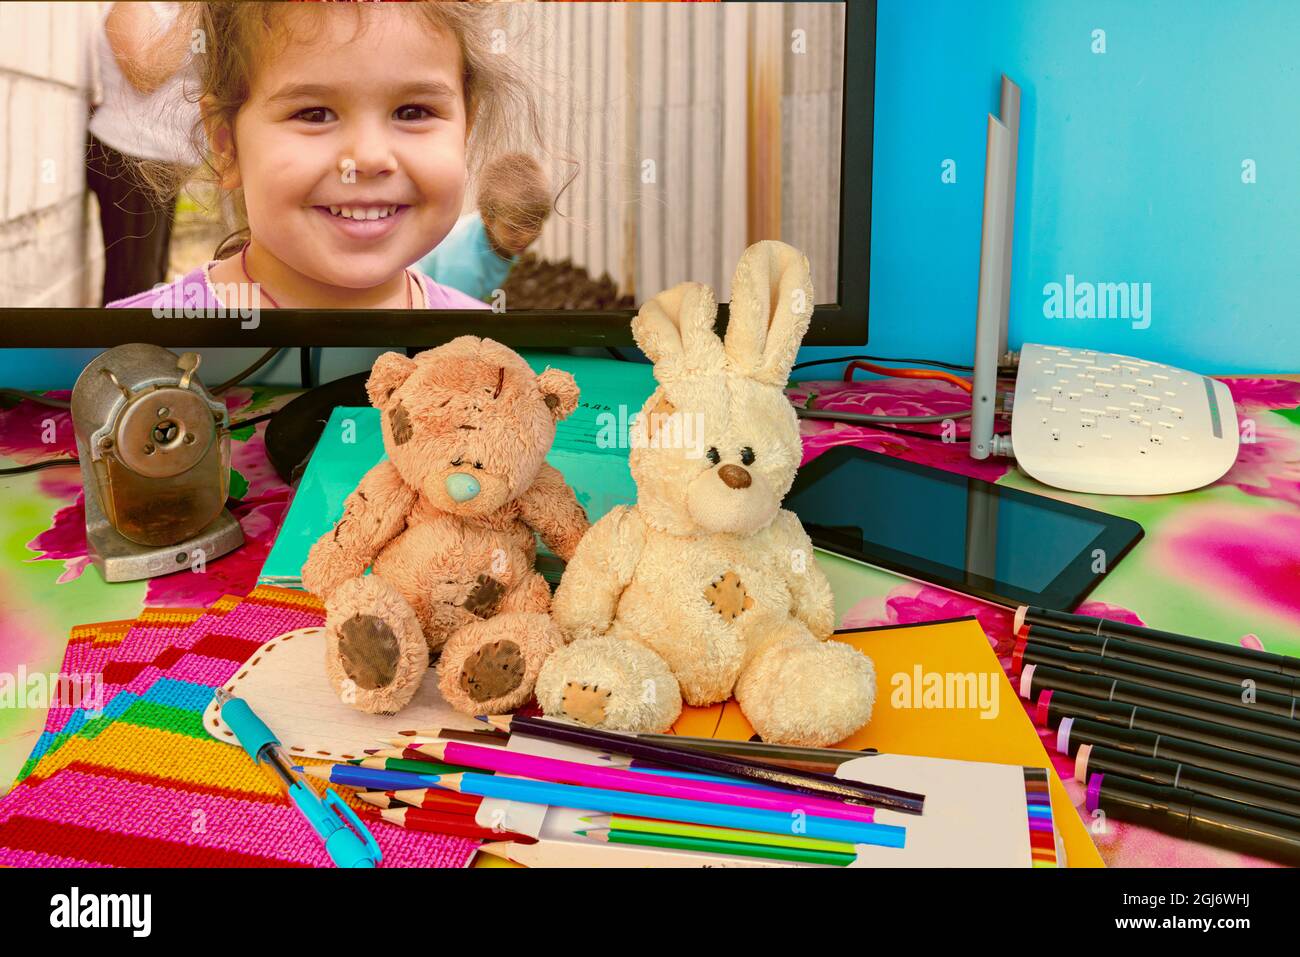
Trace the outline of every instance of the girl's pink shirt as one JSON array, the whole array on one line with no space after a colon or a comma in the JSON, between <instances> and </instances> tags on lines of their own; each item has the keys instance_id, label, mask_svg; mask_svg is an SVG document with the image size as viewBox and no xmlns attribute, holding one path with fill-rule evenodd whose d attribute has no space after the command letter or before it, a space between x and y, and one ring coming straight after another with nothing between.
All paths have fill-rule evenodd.
<instances>
[{"instance_id":1,"label":"girl's pink shirt","mask_svg":"<svg viewBox=\"0 0 1300 957\"><path fill-rule=\"evenodd\" d=\"M109 303L107 308L147 308L162 316L174 311L182 314L199 312L220 315L227 309L233 311L239 308L238 303L224 304L214 288L208 271L216 262L210 262L169 284L160 284L152 289ZM417 270L410 271L420 279L429 309L490 309L489 305L453 288L442 285ZM419 309L422 304L417 301L415 305Z\"/></svg>"}]
</instances>

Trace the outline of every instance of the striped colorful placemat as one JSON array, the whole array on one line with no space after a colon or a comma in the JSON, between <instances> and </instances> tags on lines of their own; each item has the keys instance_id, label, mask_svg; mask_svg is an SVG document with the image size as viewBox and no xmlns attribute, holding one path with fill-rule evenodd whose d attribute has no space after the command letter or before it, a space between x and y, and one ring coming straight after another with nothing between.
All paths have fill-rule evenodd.
<instances>
[{"instance_id":1,"label":"striped colorful placemat","mask_svg":"<svg viewBox=\"0 0 1300 957\"><path fill-rule=\"evenodd\" d=\"M0 802L0 865L30 866L330 866L322 846L271 780L239 749L211 739L201 724L213 688L227 681L262 643L288 630L321 625L324 613L317 599L302 592L261 585L246 597L226 596L205 611L187 609L149 610L137 620L79 627L70 642L64 672L83 674L101 668L104 693L91 707L54 710L16 785ZM372 829L384 853L384 866L465 866L478 842L376 824ZM336 789L353 808L363 809L347 789Z\"/></svg>"}]
</instances>

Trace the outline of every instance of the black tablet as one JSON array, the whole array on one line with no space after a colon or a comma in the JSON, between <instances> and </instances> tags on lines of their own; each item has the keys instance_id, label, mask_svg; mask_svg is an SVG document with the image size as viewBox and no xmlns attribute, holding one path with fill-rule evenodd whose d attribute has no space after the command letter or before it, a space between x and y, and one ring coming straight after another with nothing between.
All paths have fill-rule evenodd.
<instances>
[{"instance_id":1,"label":"black tablet","mask_svg":"<svg viewBox=\"0 0 1300 957\"><path fill-rule=\"evenodd\" d=\"M829 450L803 467L783 505L798 515L815 546L854 560L1005 605L1024 605L1073 611L1144 534L1141 526L1130 520L846 445Z\"/></svg>"}]
</instances>

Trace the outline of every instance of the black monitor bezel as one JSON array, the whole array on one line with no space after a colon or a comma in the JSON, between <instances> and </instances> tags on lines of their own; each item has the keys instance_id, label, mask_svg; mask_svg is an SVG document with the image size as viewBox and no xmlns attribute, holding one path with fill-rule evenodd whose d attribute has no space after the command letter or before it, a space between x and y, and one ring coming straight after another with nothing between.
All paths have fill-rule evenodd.
<instances>
[{"instance_id":1,"label":"black monitor bezel","mask_svg":"<svg viewBox=\"0 0 1300 957\"><path fill-rule=\"evenodd\" d=\"M130 342L147 342L167 347L432 347L464 334L482 334L483 312L475 310L420 311L415 317L409 310L321 310L277 309L263 313L255 326L236 317L157 317L148 309L0 307L0 348L108 348ZM844 87L842 126L840 236L836 302L815 305L804 345L865 345L868 341L868 318L877 0L845 0ZM593 311L526 310L493 315L491 337L513 347L633 345L630 322L635 310ZM729 304L719 303L718 332L725 331Z\"/></svg>"}]
</instances>

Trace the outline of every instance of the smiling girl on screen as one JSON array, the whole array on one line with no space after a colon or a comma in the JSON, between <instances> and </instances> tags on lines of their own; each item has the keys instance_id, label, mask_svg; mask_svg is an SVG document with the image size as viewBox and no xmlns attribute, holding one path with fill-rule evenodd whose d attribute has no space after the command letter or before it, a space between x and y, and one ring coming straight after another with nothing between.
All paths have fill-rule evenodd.
<instances>
[{"instance_id":1,"label":"smiling girl on screen","mask_svg":"<svg viewBox=\"0 0 1300 957\"><path fill-rule=\"evenodd\" d=\"M461 213L467 179L519 129L539 131L533 94L509 57L491 51L491 30L500 24L496 6L472 3L304 4L236 2L201 4L198 26L208 49L199 59L202 128L195 131L209 146L207 169L238 228L218 248L215 259L174 283L116 301L112 306L161 309L247 305L311 308L487 308L484 303L408 268L445 239ZM153 182L163 188L178 189L158 175Z\"/></svg>"}]
</instances>

